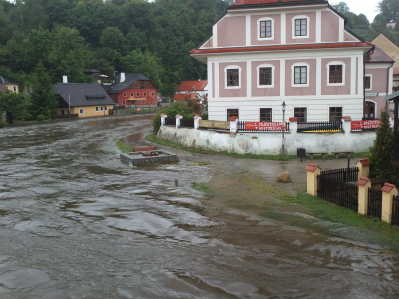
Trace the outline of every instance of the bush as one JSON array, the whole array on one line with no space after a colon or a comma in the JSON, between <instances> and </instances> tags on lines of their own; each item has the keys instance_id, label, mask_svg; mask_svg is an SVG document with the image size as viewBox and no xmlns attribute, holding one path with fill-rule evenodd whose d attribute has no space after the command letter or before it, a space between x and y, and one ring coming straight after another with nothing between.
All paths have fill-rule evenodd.
<instances>
[{"instance_id":1,"label":"bush","mask_svg":"<svg viewBox=\"0 0 399 299\"><path fill-rule=\"evenodd\" d=\"M39 114L37 117L37 121L42 122L40 121L44 121L48 119L45 115Z\"/></svg>"},{"instance_id":2,"label":"bush","mask_svg":"<svg viewBox=\"0 0 399 299\"><path fill-rule=\"evenodd\" d=\"M0 127L2 127L8 124L6 123L8 122L5 122L0 119Z\"/></svg>"},{"instance_id":3,"label":"bush","mask_svg":"<svg viewBox=\"0 0 399 299\"><path fill-rule=\"evenodd\" d=\"M201 115L202 120L208 120L208 113L205 113Z\"/></svg>"}]
</instances>

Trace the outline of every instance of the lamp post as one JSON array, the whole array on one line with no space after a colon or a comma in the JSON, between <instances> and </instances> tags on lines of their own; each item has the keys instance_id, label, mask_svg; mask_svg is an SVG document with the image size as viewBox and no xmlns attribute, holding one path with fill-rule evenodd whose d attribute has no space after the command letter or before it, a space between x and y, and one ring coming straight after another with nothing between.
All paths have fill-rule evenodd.
<instances>
[{"instance_id":1,"label":"lamp post","mask_svg":"<svg viewBox=\"0 0 399 299\"><path fill-rule=\"evenodd\" d=\"M285 155L284 150L284 138L285 122L285 110L287 105L286 105L284 101L282 105L282 109L283 114L282 131L282 157L284 158Z\"/></svg>"}]
</instances>

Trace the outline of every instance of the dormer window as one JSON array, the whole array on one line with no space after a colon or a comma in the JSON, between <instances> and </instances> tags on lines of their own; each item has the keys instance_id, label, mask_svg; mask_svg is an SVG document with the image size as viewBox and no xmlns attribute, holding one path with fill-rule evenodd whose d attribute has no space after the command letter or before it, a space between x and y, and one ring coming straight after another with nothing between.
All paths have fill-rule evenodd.
<instances>
[{"instance_id":1,"label":"dormer window","mask_svg":"<svg viewBox=\"0 0 399 299\"><path fill-rule=\"evenodd\" d=\"M258 20L258 40L273 40L274 38L274 20L271 18L262 18Z\"/></svg>"}]
</instances>

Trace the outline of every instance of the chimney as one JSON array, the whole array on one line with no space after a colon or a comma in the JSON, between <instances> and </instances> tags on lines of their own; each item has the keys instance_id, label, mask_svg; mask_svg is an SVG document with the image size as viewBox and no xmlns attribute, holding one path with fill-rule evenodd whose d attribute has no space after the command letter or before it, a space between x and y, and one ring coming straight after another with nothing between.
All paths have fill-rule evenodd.
<instances>
[{"instance_id":1,"label":"chimney","mask_svg":"<svg viewBox=\"0 0 399 299\"><path fill-rule=\"evenodd\" d=\"M63 77L63 81L64 85L66 83L68 83L68 78L65 74Z\"/></svg>"},{"instance_id":2,"label":"chimney","mask_svg":"<svg viewBox=\"0 0 399 299\"><path fill-rule=\"evenodd\" d=\"M126 73L122 72L120 78L120 83L123 83L125 80L125 74Z\"/></svg>"}]
</instances>

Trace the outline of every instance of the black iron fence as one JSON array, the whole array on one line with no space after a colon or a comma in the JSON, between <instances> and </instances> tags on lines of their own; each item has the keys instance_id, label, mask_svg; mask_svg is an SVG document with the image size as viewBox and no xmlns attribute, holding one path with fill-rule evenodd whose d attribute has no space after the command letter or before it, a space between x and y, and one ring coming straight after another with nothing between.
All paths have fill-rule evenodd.
<instances>
[{"instance_id":1,"label":"black iron fence","mask_svg":"<svg viewBox=\"0 0 399 299\"><path fill-rule=\"evenodd\" d=\"M392 220L391 224L394 225L399 225L399 196L393 196L393 200L392 215Z\"/></svg>"},{"instance_id":2,"label":"black iron fence","mask_svg":"<svg viewBox=\"0 0 399 299\"><path fill-rule=\"evenodd\" d=\"M297 125L297 132L337 132L342 131L342 125L343 125L342 121L335 121L325 122L319 121L321 122L304 122L306 123L298 122Z\"/></svg>"},{"instance_id":3,"label":"black iron fence","mask_svg":"<svg viewBox=\"0 0 399 299\"><path fill-rule=\"evenodd\" d=\"M369 188L368 191L368 209L367 214L370 216L376 217L380 219L381 219L382 213L382 191Z\"/></svg>"},{"instance_id":4,"label":"black iron fence","mask_svg":"<svg viewBox=\"0 0 399 299\"><path fill-rule=\"evenodd\" d=\"M180 119L180 126L183 127L194 128L194 119Z\"/></svg>"},{"instance_id":5,"label":"black iron fence","mask_svg":"<svg viewBox=\"0 0 399 299\"><path fill-rule=\"evenodd\" d=\"M344 182L357 182L358 180L359 167L354 167L352 168L346 168L329 170L321 171L321 175L326 176L330 178Z\"/></svg>"},{"instance_id":6,"label":"black iron fence","mask_svg":"<svg viewBox=\"0 0 399 299\"><path fill-rule=\"evenodd\" d=\"M347 183L330 177L325 175L317 175L317 196L322 199L337 205L354 211L358 211L358 186L355 184Z\"/></svg>"},{"instance_id":7,"label":"black iron fence","mask_svg":"<svg viewBox=\"0 0 399 299\"><path fill-rule=\"evenodd\" d=\"M263 122L265 123L259 122L248 122L250 123L257 124L257 128L252 129L248 129L248 128L245 121L238 121L237 124L237 130L240 132L252 132L256 133L265 132L282 132L283 130L282 131L283 126L282 126L281 122ZM286 122L286 126L284 132L288 132L289 130L289 122Z\"/></svg>"},{"instance_id":8,"label":"black iron fence","mask_svg":"<svg viewBox=\"0 0 399 299\"><path fill-rule=\"evenodd\" d=\"M165 125L176 126L176 118L166 118L165 121Z\"/></svg>"}]
</instances>

